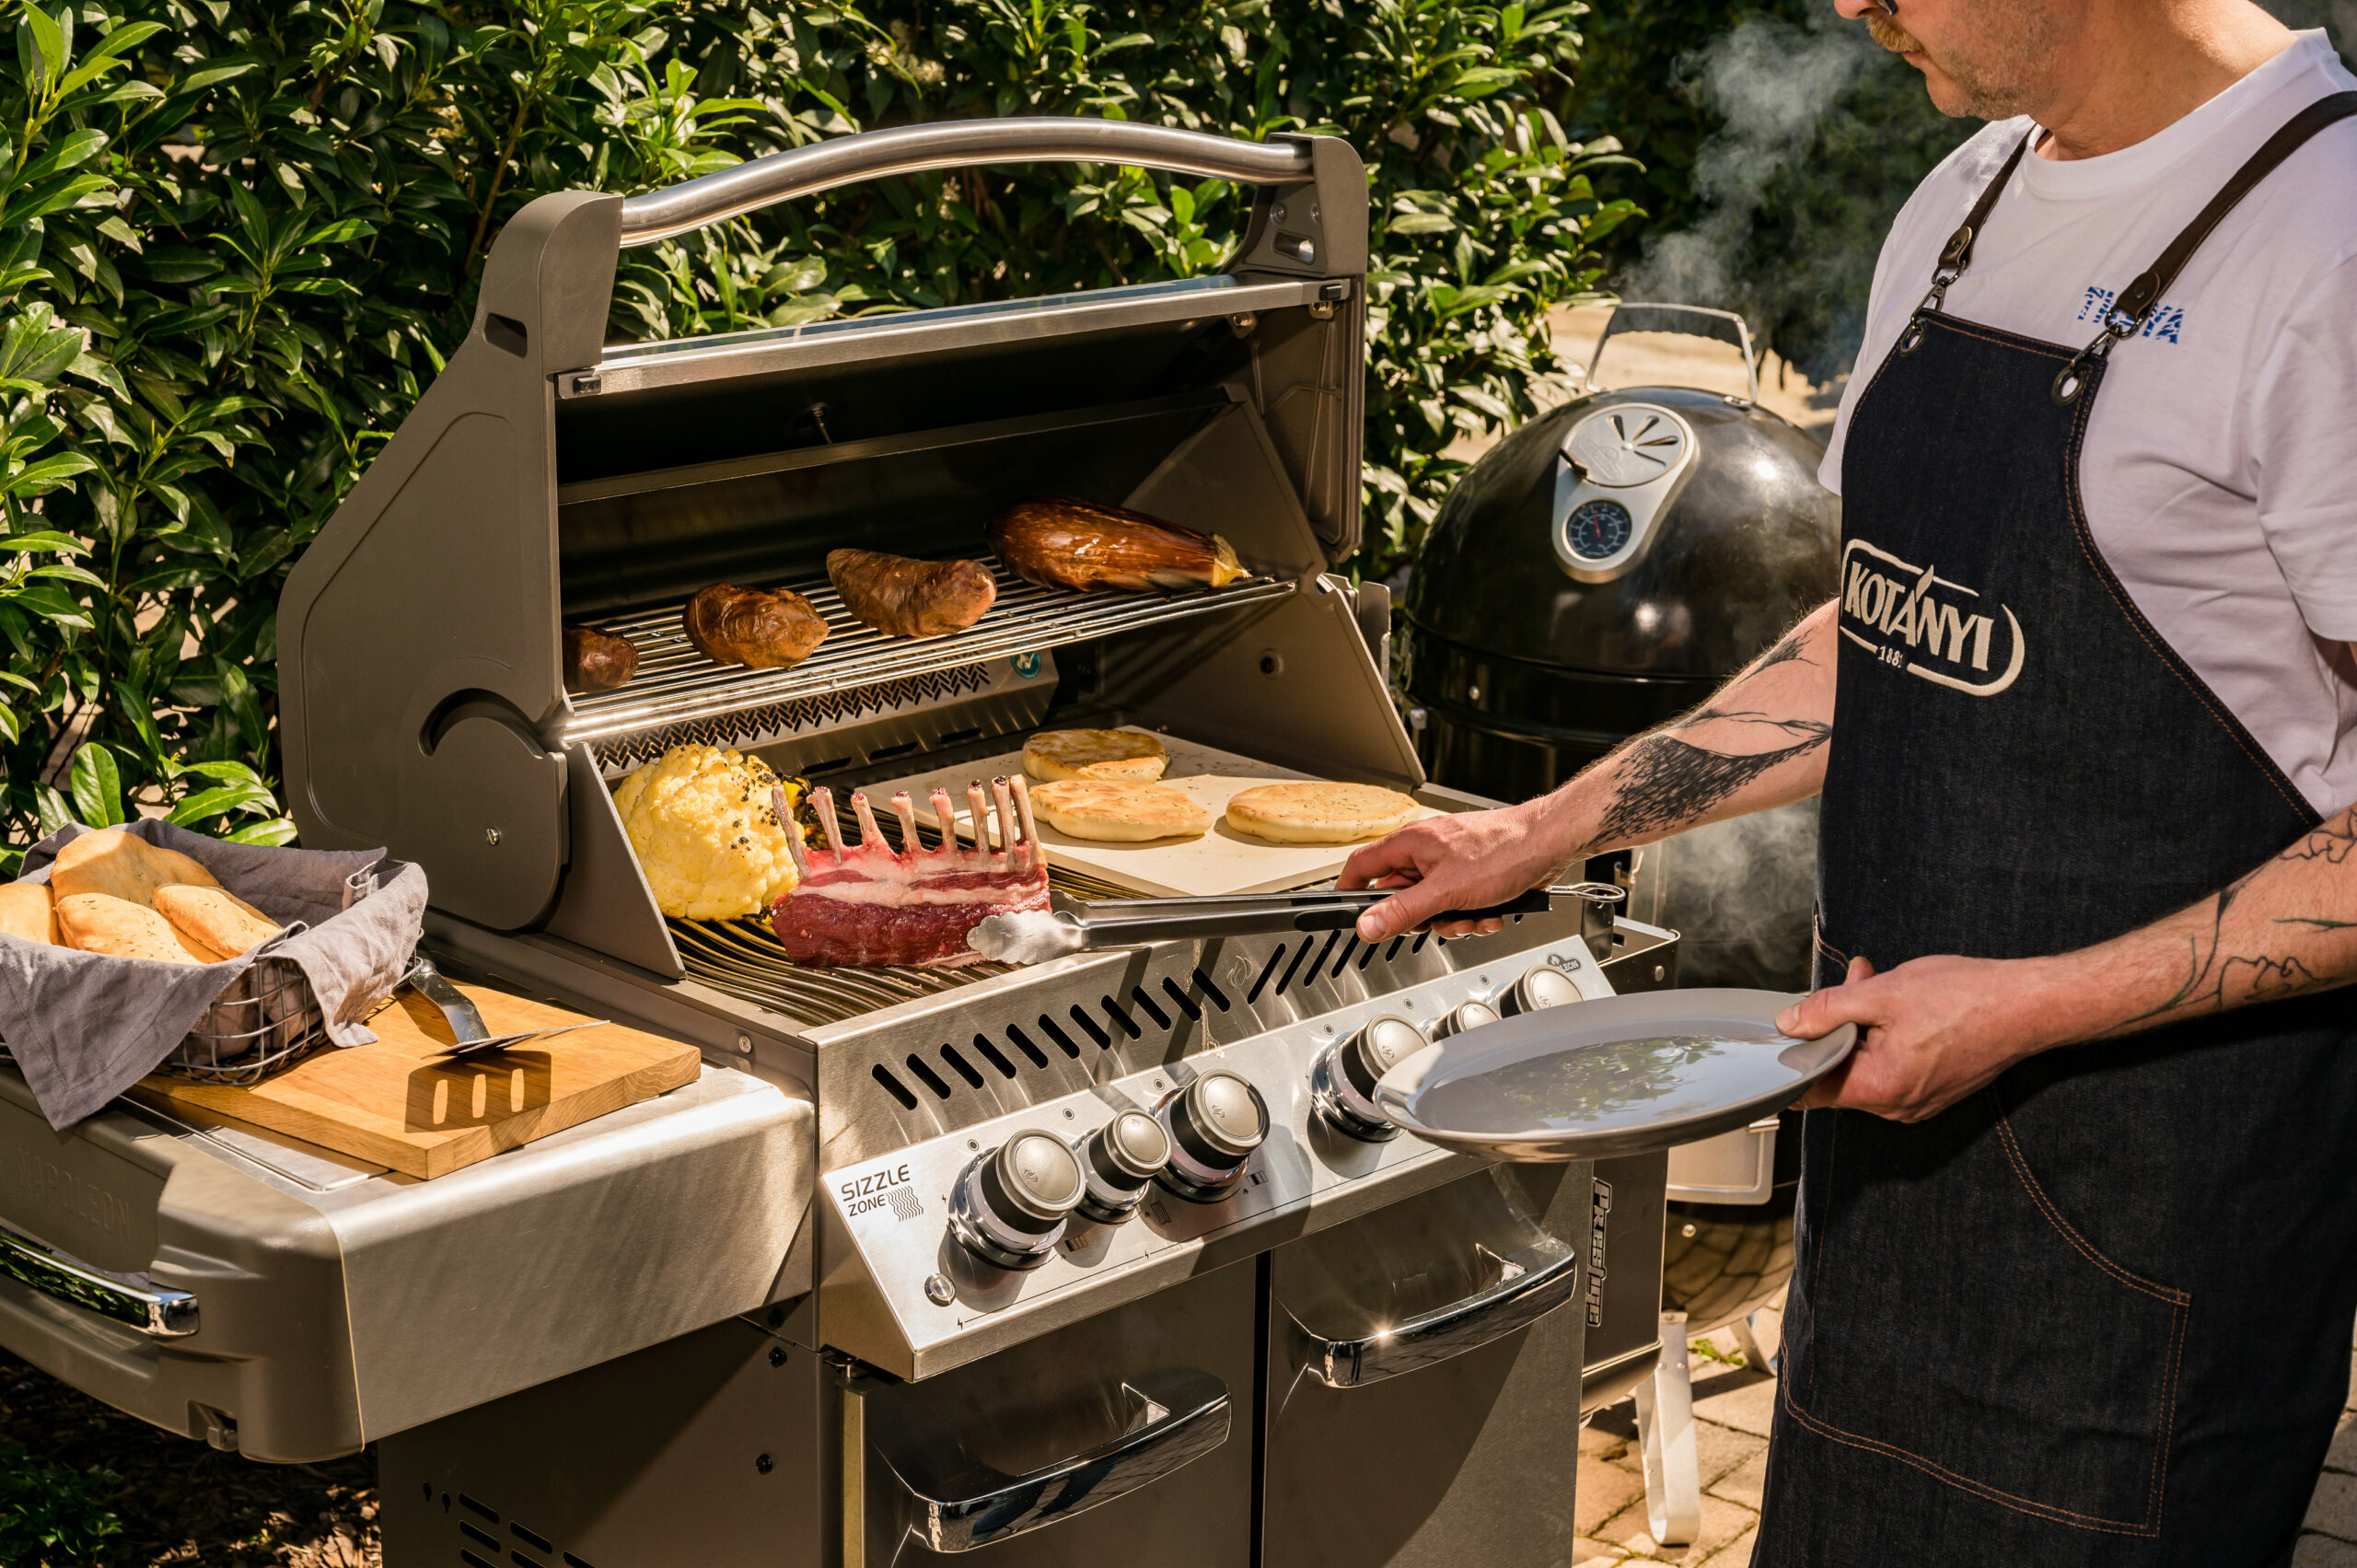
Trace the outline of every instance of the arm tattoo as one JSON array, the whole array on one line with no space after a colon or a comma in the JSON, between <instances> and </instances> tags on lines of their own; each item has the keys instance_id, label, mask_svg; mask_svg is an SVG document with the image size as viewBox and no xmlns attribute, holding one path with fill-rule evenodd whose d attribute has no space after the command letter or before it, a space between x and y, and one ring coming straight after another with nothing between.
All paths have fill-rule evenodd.
<instances>
[{"instance_id":1,"label":"arm tattoo","mask_svg":"<svg viewBox=\"0 0 2357 1568\"><path fill-rule=\"evenodd\" d=\"M1699 709L1631 743L1621 755L1621 772L1613 797L1598 823L1599 842L1628 840L1642 842L1678 830L1760 776L1829 743L1832 726L1811 719L1774 716L1760 709L1717 705L1734 694L1734 688L1772 667L1788 662L1809 663L1802 633L1796 629L1779 642L1744 675ZM1782 732L1788 744L1755 754L1715 751L1677 738L1677 734L1714 721L1761 726Z\"/></svg>"},{"instance_id":2,"label":"arm tattoo","mask_svg":"<svg viewBox=\"0 0 2357 1568\"><path fill-rule=\"evenodd\" d=\"M2207 933L2189 936L2185 976L2173 993L2157 1005L2118 1025L2110 1034L2131 1032L2175 1015L2190 1016L2220 1012L2243 1005L2287 998L2344 983L2350 976L2332 973L2319 976L2302 955L2291 953L2246 953L2226 951L2225 920L2238 895L2271 866L2306 862L2338 868L2351 865L2357 844L2357 808L2308 832L2264 865L2220 891L2211 904ZM2274 916L2269 923L2323 933L2357 929L2357 920L2328 915ZM2357 900L2357 887L2348 896Z\"/></svg>"},{"instance_id":3,"label":"arm tattoo","mask_svg":"<svg viewBox=\"0 0 2357 1568\"><path fill-rule=\"evenodd\" d=\"M1662 732L1640 740L1627 750L1618 787L1599 823L1600 836L1606 840L1627 839L1641 842L1683 826L1766 772L1827 744L1832 726L1813 720L1760 720L1803 738L1789 746L1759 753L1734 755L1708 750ZM1713 714L1708 711L1674 727L1681 728L1706 716L1755 717L1747 714Z\"/></svg>"}]
</instances>

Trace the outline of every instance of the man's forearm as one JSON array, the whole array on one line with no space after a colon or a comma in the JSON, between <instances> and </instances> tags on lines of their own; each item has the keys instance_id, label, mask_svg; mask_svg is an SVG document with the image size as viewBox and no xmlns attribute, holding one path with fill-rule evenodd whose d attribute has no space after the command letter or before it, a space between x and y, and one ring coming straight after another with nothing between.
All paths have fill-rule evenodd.
<instances>
[{"instance_id":1,"label":"man's forearm","mask_svg":"<svg viewBox=\"0 0 2357 1568\"><path fill-rule=\"evenodd\" d=\"M2037 994L2053 1011L2049 1025L2065 1041L2125 1035L2179 1020L2345 984L2357 979L2357 807L2325 823L2211 899L2111 941L2038 963L2045 971Z\"/></svg>"},{"instance_id":2,"label":"man's forearm","mask_svg":"<svg viewBox=\"0 0 2357 1568\"><path fill-rule=\"evenodd\" d=\"M1821 789L1833 718L1836 651L1832 603L1812 613L1698 709L1629 742L1551 794L1527 807L1560 865L1569 866L1588 856L1650 842L1693 827L1805 798Z\"/></svg>"}]
</instances>

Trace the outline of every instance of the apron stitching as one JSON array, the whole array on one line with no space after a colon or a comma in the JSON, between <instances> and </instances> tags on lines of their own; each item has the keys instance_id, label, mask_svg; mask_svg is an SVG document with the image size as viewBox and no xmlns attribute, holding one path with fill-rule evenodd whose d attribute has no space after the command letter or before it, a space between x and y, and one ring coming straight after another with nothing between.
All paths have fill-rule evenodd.
<instances>
[{"instance_id":1,"label":"apron stitching","mask_svg":"<svg viewBox=\"0 0 2357 1568\"><path fill-rule=\"evenodd\" d=\"M2156 1517L2139 1522L2115 1520L2069 1510L2015 1496L1948 1470L1930 1459L1887 1443L1849 1433L1810 1414L1797 1404L1787 1388L1780 1398L1784 1410L1803 1426L1828 1439L1898 1460L1954 1487L2015 1511L2087 1530L2151 1539L2160 1535Z\"/></svg>"},{"instance_id":2,"label":"apron stitching","mask_svg":"<svg viewBox=\"0 0 2357 1568\"><path fill-rule=\"evenodd\" d=\"M1996 1090L1987 1091L1996 1109L1996 1130L2017 1179L2057 1233L2099 1268L2132 1288L2167 1303L2172 1308L2171 1340L2164 1384L2164 1405L2157 1426L2148 1496L2148 1518L2156 1527L2161 1507L2178 1383L2182 1341L2190 1294L2165 1287L2129 1272L2102 1255L2061 1216L2030 1172Z\"/></svg>"},{"instance_id":3,"label":"apron stitching","mask_svg":"<svg viewBox=\"0 0 2357 1568\"><path fill-rule=\"evenodd\" d=\"M1815 1316L1817 1303L1822 1301L1821 1280L1823 1262L1826 1248L1821 1234L1810 1237L1813 1251L1810 1320L1806 1376L1809 1393L1814 1396L1815 1346L1817 1332ZM1827 1220L1829 1225L1834 1162L1842 1119L1837 1114L1833 1119L1827 1144L1825 1173Z\"/></svg>"},{"instance_id":4,"label":"apron stitching","mask_svg":"<svg viewBox=\"0 0 2357 1568\"><path fill-rule=\"evenodd\" d=\"M2080 464L2085 433L2100 377L2078 401L2073 438L2066 449L2066 498L2071 509L2074 536L2096 578L2106 588L2129 625L2261 772L2262 777L2311 828L2323 819L2231 713L2150 624L2127 594L2094 541L2081 496Z\"/></svg>"},{"instance_id":5,"label":"apron stitching","mask_svg":"<svg viewBox=\"0 0 2357 1568\"><path fill-rule=\"evenodd\" d=\"M2125 1284L2180 1309L2190 1304L2190 1295L2141 1277L2109 1260L2092 1246L2059 1213L2028 1169L2001 1103L1996 1106L1995 1128L2018 1179L2055 1231L2101 1270ZM1984 1091L1995 1101L1994 1090Z\"/></svg>"},{"instance_id":6,"label":"apron stitching","mask_svg":"<svg viewBox=\"0 0 2357 1568\"><path fill-rule=\"evenodd\" d=\"M1997 343L2013 346L2049 358L2066 361L2075 356L2075 352L2064 346L1989 327L1962 318L1935 316L1929 319L1960 334Z\"/></svg>"}]
</instances>

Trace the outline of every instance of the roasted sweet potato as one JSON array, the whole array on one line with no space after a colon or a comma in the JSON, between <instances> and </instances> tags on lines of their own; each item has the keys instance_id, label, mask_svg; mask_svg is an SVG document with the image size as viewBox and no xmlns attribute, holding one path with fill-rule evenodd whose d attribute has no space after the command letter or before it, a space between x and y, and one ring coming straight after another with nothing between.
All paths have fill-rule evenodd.
<instances>
[{"instance_id":1,"label":"roasted sweet potato","mask_svg":"<svg viewBox=\"0 0 2357 1568\"><path fill-rule=\"evenodd\" d=\"M624 638L580 625L565 625L563 630L565 689L570 691L600 691L617 689L629 681L636 673L640 656L634 644Z\"/></svg>"},{"instance_id":2,"label":"roasted sweet potato","mask_svg":"<svg viewBox=\"0 0 2357 1568\"><path fill-rule=\"evenodd\" d=\"M1248 574L1226 541L1124 509L1071 498L1051 498L1016 503L992 517L988 533L1000 559L1025 579L1040 586L1083 591L1104 587L1137 591L1223 586Z\"/></svg>"},{"instance_id":3,"label":"roasted sweet potato","mask_svg":"<svg viewBox=\"0 0 2357 1568\"><path fill-rule=\"evenodd\" d=\"M683 628L690 642L715 662L756 668L789 668L810 656L828 633L827 622L808 599L789 590L768 590L717 583L696 593L683 613Z\"/></svg>"},{"instance_id":4,"label":"roasted sweet potato","mask_svg":"<svg viewBox=\"0 0 2357 1568\"><path fill-rule=\"evenodd\" d=\"M825 560L829 576L849 612L865 625L896 637L932 637L965 629L980 620L996 600L996 581L984 563L970 560L931 562L855 549L832 550Z\"/></svg>"}]
</instances>

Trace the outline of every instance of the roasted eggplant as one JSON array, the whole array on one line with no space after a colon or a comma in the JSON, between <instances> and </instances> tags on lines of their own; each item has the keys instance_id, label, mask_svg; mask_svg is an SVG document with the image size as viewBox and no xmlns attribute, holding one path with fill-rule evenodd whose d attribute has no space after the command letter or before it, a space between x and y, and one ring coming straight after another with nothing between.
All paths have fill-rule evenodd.
<instances>
[{"instance_id":1,"label":"roasted eggplant","mask_svg":"<svg viewBox=\"0 0 2357 1568\"><path fill-rule=\"evenodd\" d=\"M1083 591L1107 587L1136 592L1222 586L1248 575L1227 541L1124 509L1069 497L1018 502L994 515L987 529L999 558L1025 580L1045 587Z\"/></svg>"},{"instance_id":2,"label":"roasted eggplant","mask_svg":"<svg viewBox=\"0 0 2357 1568\"><path fill-rule=\"evenodd\" d=\"M827 574L850 613L862 623L890 635L913 638L937 636L962 630L982 618L995 601L997 582L984 563L970 560L931 562L855 549L830 551L826 559Z\"/></svg>"},{"instance_id":3,"label":"roasted eggplant","mask_svg":"<svg viewBox=\"0 0 2357 1568\"><path fill-rule=\"evenodd\" d=\"M719 663L760 668L792 667L809 656L828 635L827 622L808 599L792 591L752 588L723 583L698 591L682 613L685 635L702 654Z\"/></svg>"},{"instance_id":4,"label":"roasted eggplant","mask_svg":"<svg viewBox=\"0 0 2357 1568\"><path fill-rule=\"evenodd\" d=\"M563 673L565 690L576 692L611 691L625 684L636 675L640 653L629 639L575 624L563 627Z\"/></svg>"}]
</instances>

